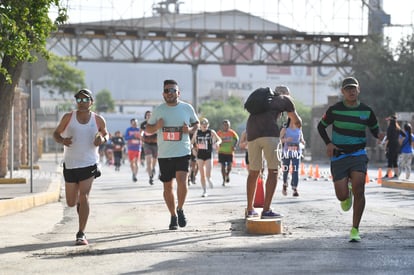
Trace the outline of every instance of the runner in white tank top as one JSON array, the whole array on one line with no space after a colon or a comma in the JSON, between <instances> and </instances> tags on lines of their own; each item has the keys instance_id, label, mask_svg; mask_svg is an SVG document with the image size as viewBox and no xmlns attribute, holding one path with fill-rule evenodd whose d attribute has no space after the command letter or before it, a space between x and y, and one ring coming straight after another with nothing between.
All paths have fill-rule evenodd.
<instances>
[{"instance_id":1,"label":"runner in white tank top","mask_svg":"<svg viewBox=\"0 0 414 275\"><path fill-rule=\"evenodd\" d=\"M99 160L98 147L106 142L109 136L104 118L90 110L93 103L93 97L91 92L86 89L81 89L75 95L77 106L77 110L64 114L53 134L54 140L64 146L64 162L63 173L65 181L65 186L66 202L69 207L77 206L77 210L79 217L79 228L76 237L76 245L87 245L88 242L84 233L88 219L89 213L89 204L88 200L93 180L100 175L97 165Z\"/></svg>"},{"instance_id":2,"label":"runner in white tank top","mask_svg":"<svg viewBox=\"0 0 414 275\"><path fill-rule=\"evenodd\" d=\"M95 113L91 112L89 121L85 124L81 124L77 119L76 111L73 111L69 123L62 134L62 138L67 138L72 137L72 142L76 144L76 146L64 146L64 162L67 169L72 169L76 168L87 167L98 163L99 161L98 147L93 144L95 136L98 131L98 127L96 122Z\"/></svg>"}]
</instances>

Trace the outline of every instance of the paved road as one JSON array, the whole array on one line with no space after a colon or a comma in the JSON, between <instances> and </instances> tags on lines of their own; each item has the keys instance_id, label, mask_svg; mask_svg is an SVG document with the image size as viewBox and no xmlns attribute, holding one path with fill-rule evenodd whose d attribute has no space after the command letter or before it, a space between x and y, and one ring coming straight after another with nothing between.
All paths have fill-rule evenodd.
<instances>
[{"instance_id":1,"label":"paved road","mask_svg":"<svg viewBox=\"0 0 414 275\"><path fill-rule=\"evenodd\" d=\"M103 167L103 176L96 181L91 192L91 213L86 233L91 245L79 247L73 245L77 227L76 209L66 207L64 201L46 204L20 213L0 217L0 228L2 235L0 245L0 274L135 274L344 274L414 274L414 191L385 188L373 182L366 185L367 205L360 229L362 241L358 243L349 243L348 238L352 217L350 212L342 212L329 180L300 180L300 198L281 195L281 185L278 186L273 206L274 210L282 212L285 216L283 220L283 234L273 235L250 235L245 232L244 219L246 173L242 168L233 169L230 186L222 187L218 168L214 168L215 187L207 198L201 198L201 188L199 184L190 186L185 212L189 219L188 226L175 231L168 231L169 217L163 201L161 184L149 185L143 169L139 172L138 183L133 183L127 166L123 166L120 173L109 167ZM375 178L376 172L374 168L369 175ZM322 175L328 168L321 166Z\"/></svg>"}]
</instances>

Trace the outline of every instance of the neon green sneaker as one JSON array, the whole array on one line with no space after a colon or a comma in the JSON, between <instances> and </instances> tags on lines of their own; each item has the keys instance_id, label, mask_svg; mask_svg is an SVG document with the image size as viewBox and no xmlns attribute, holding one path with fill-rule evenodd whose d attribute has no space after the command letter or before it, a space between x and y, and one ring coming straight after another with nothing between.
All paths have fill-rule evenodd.
<instances>
[{"instance_id":1,"label":"neon green sneaker","mask_svg":"<svg viewBox=\"0 0 414 275\"><path fill-rule=\"evenodd\" d=\"M352 228L350 234L350 242L357 242L361 240L360 236L359 235L359 230L357 228L353 227Z\"/></svg>"},{"instance_id":2,"label":"neon green sneaker","mask_svg":"<svg viewBox=\"0 0 414 275\"><path fill-rule=\"evenodd\" d=\"M341 201L341 207L343 211L348 211L352 206L352 185L349 184L348 187L349 191L349 195L347 199L343 201Z\"/></svg>"}]
</instances>

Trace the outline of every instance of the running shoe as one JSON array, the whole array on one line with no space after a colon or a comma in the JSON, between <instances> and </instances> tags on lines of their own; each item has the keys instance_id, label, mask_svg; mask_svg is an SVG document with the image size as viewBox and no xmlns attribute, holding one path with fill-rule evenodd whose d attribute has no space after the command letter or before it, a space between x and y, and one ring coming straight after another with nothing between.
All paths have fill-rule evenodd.
<instances>
[{"instance_id":1,"label":"running shoe","mask_svg":"<svg viewBox=\"0 0 414 275\"><path fill-rule=\"evenodd\" d=\"M177 209L178 219L178 225L181 227L185 227L187 223L187 221L183 211L183 209Z\"/></svg>"},{"instance_id":2,"label":"running shoe","mask_svg":"<svg viewBox=\"0 0 414 275\"><path fill-rule=\"evenodd\" d=\"M282 217L282 215L278 213L271 211L273 210L269 210L267 211L263 211L261 217L263 219L269 219L278 218Z\"/></svg>"},{"instance_id":3,"label":"running shoe","mask_svg":"<svg viewBox=\"0 0 414 275\"><path fill-rule=\"evenodd\" d=\"M132 180L135 182L137 182L137 178L135 174L132 175Z\"/></svg>"},{"instance_id":4,"label":"running shoe","mask_svg":"<svg viewBox=\"0 0 414 275\"><path fill-rule=\"evenodd\" d=\"M294 189L293 190L293 195L292 193L293 197L298 197L299 195L299 194L296 188Z\"/></svg>"},{"instance_id":5,"label":"running shoe","mask_svg":"<svg viewBox=\"0 0 414 275\"><path fill-rule=\"evenodd\" d=\"M252 210L248 210L246 216L246 218L252 218L259 217L259 215L254 209Z\"/></svg>"},{"instance_id":6,"label":"running shoe","mask_svg":"<svg viewBox=\"0 0 414 275\"><path fill-rule=\"evenodd\" d=\"M347 199L343 201L341 201L341 207L343 211L348 211L352 206L352 187L349 183L348 187L349 191L349 195Z\"/></svg>"},{"instance_id":7,"label":"running shoe","mask_svg":"<svg viewBox=\"0 0 414 275\"><path fill-rule=\"evenodd\" d=\"M359 235L359 230L357 228L353 227L352 228L350 234L350 242L357 242L361 240L360 236Z\"/></svg>"},{"instance_id":8,"label":"running shoe","mask_svg":"<svg viewBox=\"0 0 414 275\"><path fill-rule=\"evenodd\" d=\"M202 196L203 197L208 197L208 193L205 191L203 191Z\"/></svg>"},{"instance_id":9,"label":"running shoe","mask_svg":"<svg viewBox=\"0 0 414 275\"><path fill-rule=\"evenodd\" d=\"M169 230L177 230L178 228L177 220L177 216L171 216L170 224L169 226Z\"/></svg>"},{"instance_id":10,"label":"running shoe","mask_svg":"<svg viewBox=\"0 0 414 275\"><path fill-rule=\"evenodd\" d=\"M88 245L88 242L84 233L80 231L76 234L76 245Z\"/></svg>"}]
</instances>

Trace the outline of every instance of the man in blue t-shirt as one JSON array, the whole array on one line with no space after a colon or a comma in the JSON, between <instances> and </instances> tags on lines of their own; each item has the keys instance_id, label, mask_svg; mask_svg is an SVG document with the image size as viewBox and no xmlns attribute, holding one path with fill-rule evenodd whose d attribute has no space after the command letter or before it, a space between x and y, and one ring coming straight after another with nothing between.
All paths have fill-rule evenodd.
<instances>
[{"instance_id":1,"label":"man in blue t-shirt","mask_svg":"<svg viewBox=\"0 0 414 275\"><path fill-rule=\"evenodd\" d=\"M158 161L160 173L160 179L163 183L164 189L164 199L171 215L169 230L177 230L177 220L180 227L185 227L187 222L183 209L187 193L187 186L188 170L191 151L189 133L194 133L198 128L199 121L193 107L189 104L179 100L180 92L177 82L174 80L165 80L163 88L163 97L165 102L154 109L152 115L149 119L145 129L149 133L153 133L157 132L158 154ZM173 189L173 179L176 178L177 184L177 208Z\"/></svg>"}]
</instances>

